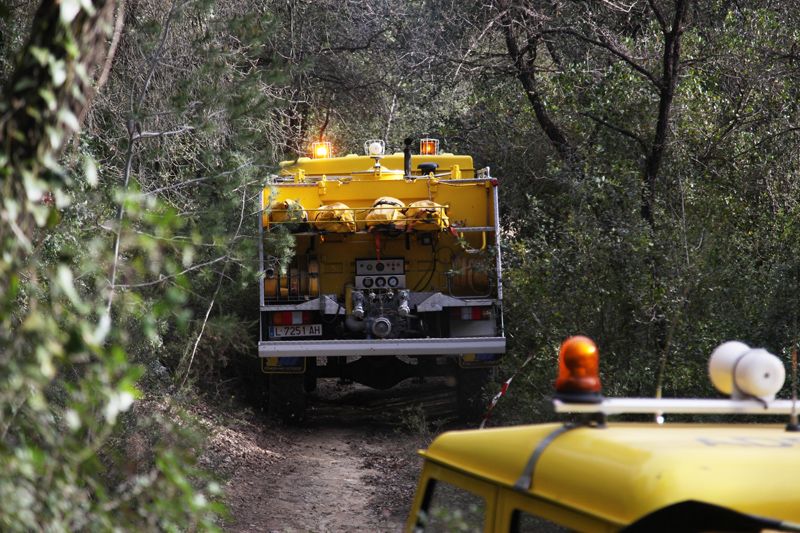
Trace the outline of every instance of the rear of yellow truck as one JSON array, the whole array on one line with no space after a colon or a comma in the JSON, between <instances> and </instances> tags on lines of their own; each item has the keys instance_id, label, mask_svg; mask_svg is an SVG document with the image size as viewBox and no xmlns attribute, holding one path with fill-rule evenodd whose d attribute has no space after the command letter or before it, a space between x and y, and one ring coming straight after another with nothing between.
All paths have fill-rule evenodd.
<instances>
[{"instance_id":1,"label":"rear of yellow truck","mask_svg":"<svg viewBox=\"0 0 800 533\"><path fill-rule=\"evenodd\" d=\"M281 171L262 190L260 265L264 278L260 288L260 338L258 348L262 371L269 376L269 411L286 420L302 418L306 392L314 389L318 377L338 377L383 390L410 378L450 375L456 379L460 413L475 417L483 407L479 394L480 387L505 350L502 311L502 286L497 182L486 169L475 171L471 156L439 153L437 140L424 138L416 155L407 143L404 152L386 154L383 141L366 141L363 155L330 156L330 144L316 142L311 156L281 163ZM291 243L290 259L277 243Z\"/></svg>"}]
</instances>

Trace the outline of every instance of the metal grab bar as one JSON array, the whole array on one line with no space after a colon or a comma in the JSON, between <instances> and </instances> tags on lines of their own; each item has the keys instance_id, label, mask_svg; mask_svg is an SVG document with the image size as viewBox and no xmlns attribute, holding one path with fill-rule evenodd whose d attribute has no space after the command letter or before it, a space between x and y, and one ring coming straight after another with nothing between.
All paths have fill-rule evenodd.
<instances>
[{"instance_id":1,"label":"metal grab bar","mask_svg":"<svg viewBox=\"0 0 800 533\"><path fill-rule=\"evenodd\" d=\"M462 243L461 246L464 251L469 254L473 254L478 253L485 250L487 246L487 240L486 231L481 231L482 241L481 247L477 249L465 246L463 243L466 242L464 238L464 232L459 232L458 235L459 238Z\"/></svg>"}]
</instances>

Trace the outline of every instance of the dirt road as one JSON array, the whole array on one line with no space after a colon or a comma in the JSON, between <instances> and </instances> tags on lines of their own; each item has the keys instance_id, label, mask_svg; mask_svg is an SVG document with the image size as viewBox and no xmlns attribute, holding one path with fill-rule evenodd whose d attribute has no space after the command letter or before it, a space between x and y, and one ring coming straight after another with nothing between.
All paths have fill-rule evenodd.
<instances>
[{"instance_id":1,"label":"dirt road","mask_svg":"<svg viewBox=\"0 0 800 533\"><path fill-rule=\"evenodd\" d=\"M440 430L453 427L455 393L443 383L412 384L390 391L375 391L352 385L342 386L331 380L321 380L319 389L310 399L307 420L298 427L287 427L268 420L262 414L242 412L232 417L218 419L212 431L210 446L203 460L226 479L226 502L232 514L224 529L233 532L301 532L400 531L408 511L420 465L416 450L425 446L431 437Z\"/></svg>"}]
</instances>

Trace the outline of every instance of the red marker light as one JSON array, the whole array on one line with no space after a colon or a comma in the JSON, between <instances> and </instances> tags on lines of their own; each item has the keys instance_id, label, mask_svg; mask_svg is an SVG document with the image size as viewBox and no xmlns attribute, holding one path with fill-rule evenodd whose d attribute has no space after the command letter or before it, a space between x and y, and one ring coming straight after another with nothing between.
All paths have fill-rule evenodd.
<instances>
[{"instance_id":1,"label":"red marker light","mask_svg":"<svg viewBox=\"0 0 800 533\"><path fill-rule=\"evenodd\" d=\"M556 382L556 397L564 401L587 403L593 403L601 401L601 385L599 377L599 352L595 343L586 336L574 336L567 339L562 343L559 353L559 372Z\"/></svg>"}]
</instances>

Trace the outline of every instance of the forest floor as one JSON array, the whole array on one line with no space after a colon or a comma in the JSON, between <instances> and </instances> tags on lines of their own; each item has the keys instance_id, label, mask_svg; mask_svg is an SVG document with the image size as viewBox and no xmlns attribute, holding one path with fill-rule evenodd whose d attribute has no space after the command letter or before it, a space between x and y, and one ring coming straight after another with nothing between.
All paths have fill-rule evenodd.
<instances>
[{"instance_id":1,"label":"forest floor","mask_svg":"<svg viewBox=\"0 0 800 533\"><path fill-rule=\"evenodd\" d=\"M223 529L233 532L279 532L400 531L408 513L421 463L417 450L426 446L436 433L460 427L455 423L455 390L439 380L420 384L411 382L388 391L376 391L352 384L343 385L334 380L320 380L318 390L310 396L306 419L301 425L287 426L271 420L251 406L233 402L225 407L209 402L195 413L210 433L208 446L200 462L224 480L225 502L231 513Z\"/></svg>"}]
</instances>

